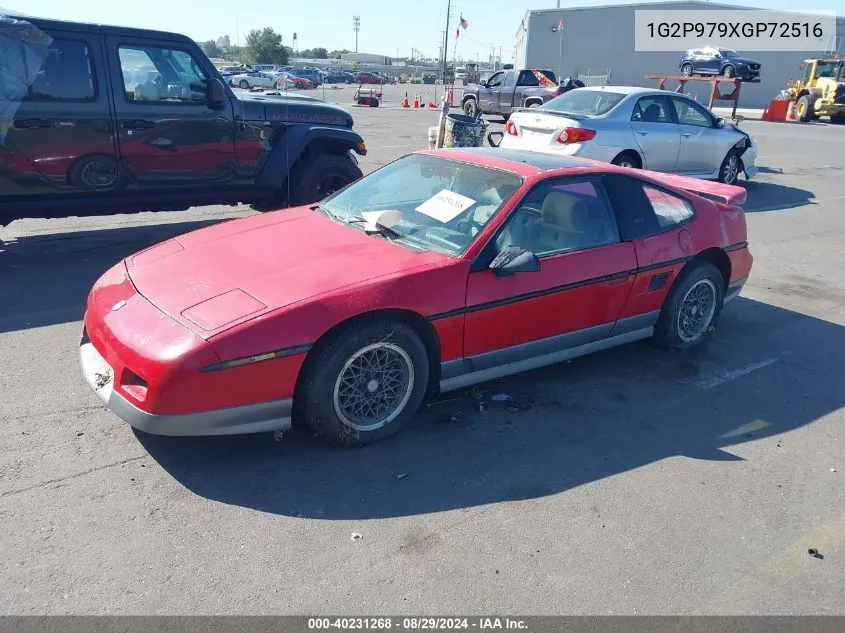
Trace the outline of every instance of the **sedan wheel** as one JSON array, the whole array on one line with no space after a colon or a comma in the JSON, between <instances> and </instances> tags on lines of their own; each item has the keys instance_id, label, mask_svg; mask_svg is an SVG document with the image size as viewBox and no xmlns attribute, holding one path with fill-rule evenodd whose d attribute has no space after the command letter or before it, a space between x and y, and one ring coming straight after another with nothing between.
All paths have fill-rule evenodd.
<instances>
[{"instance_id":1,"label":"sedan wheel","mask_svg":"<svg viewBox=\"0 0 845 633\"><path fill-rule=\"evenodd\" d=\"M376 442L399 431L412 420L426 392L429 378L428 352L417 333L404 323L388 320L373 320L354 324L318 343L307 359L294 396L294 425L303 419L317 435L329 443L340 445L360 445Z\"/></svg>"},{"instance_id":2,"label":"sedan wheel","mask_svg":"<svg viewBox=\"0 0 845 633\"><path fill-rule=\"evenodd\" d=\"M242 89L249 89L250 86L247 80L241 80L239 83L239 87Z\"/></svg>"},{"instance_id":3,"label":"sedan wheel","mask_svg":"<svg viewBox=\"0 0 845 633\"><path fill-rule=\"evenodd\" d=\"M725 159L720 169L719 180L726 184L734 184L737 182L740 170L740 161L739 156L732 151Z\"/></svg>"},{"instance_id":4,"label":"sedan wheel","mask_svg":"<svg viewBox=\"0 0 845 633\"><path fill-rule=\"evenodd\" d=\"M654 339L657 344L668 349L685 349L703 342L716 325L723 303L725 282L719 269L708 261L697 260L690 263L679 275L665 301L654 329Z\"/></svg>"},{"instance_id":5,"label":"sedan wheel","mask_svg":"<svg viewBox=\"0 0 845 633\"><path fill-rule=\"evenodd\" d=\"M338 375L334 388L333 401L335 412L344 424L358 431L367 431L381 428L397 417L407 404L413 389L415 376L412 362L408 354L400 347L392 343L380 342L366 346L351 356L346 362Z\"/></svg>"},{"instance_id":6,"label":"sedan wheel","mask_svg":"<svg viewBox=\"0 0 845 633\"><path fill-rule=\"evenodd\" d=\"M694 283L682 300L677 321L678 334L681 340L687 343L695 341L705 333L711 322L716 308L717 292L714 283L708 279L703 279Z\"/></svg>"}]
</instances>

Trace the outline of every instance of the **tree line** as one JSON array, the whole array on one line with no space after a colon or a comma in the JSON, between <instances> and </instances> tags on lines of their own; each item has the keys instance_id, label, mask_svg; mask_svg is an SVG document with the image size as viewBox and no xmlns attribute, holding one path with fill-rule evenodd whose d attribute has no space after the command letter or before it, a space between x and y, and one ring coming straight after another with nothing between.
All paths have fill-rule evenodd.
<instances>
[{"instance_id":1,"label":"tree line","mask_svg":"<svg viewBox=\"0 0 845 633\"><path fill-rule=\"evenodd\" d=\"M282 44L282 35L271 28L251 30L246 36L244 46L238 46L232 43L228 35L198 43L208 57L217 58L222 58L243 63L256 64L275 64L282 65L287 64L290 58L294 56L292 49ZM301 58L318 59L340 59L342 54L351 52L346 49L329 51L325 48L319 47L310 49L304 49L297 51L296 56Z\"/></svg>"}]
</instances>

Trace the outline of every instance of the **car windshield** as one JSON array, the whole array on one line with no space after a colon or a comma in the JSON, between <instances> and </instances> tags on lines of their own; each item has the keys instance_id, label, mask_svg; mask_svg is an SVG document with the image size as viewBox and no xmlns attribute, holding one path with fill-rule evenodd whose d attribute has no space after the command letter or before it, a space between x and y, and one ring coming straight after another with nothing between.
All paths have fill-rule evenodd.
<instances>
[{"instance_id":1,"label":"car windshield","mask_svg":"<svg viewBox=\"0 0 845 633\"><path fill-rule=\"evenodd\" d=\"M739 56L737 52L733 50L729 49L719 49L719 51L723 57L732 58L738 58Z\"/></svg>"},{"instance_id":2,"label":"car windshield","mask_svg":"<svg viewBox=\"0 0 845 633\"><path fill-rule=\"evenodd\" d=\"M545 103L540 109L555 111L567 114L572 114L588 116L601 116L613 109L626 95L622 93L613 92L602 90L593 90L580 88L569 91Z\"/></svg>"},{"instance_id":3,"label":"car windshield","mask_svg":"<svg viewBox=\"0 0 845 633\"><path fill-rule=\"evenodd\" d=\"M409 246L458 256L465 251L488 222L522 184L522 179L513 173L431 155L410 154L366 176L324 200L319 206L324 212L338 220Z\"/></svg>"}]
</instances>

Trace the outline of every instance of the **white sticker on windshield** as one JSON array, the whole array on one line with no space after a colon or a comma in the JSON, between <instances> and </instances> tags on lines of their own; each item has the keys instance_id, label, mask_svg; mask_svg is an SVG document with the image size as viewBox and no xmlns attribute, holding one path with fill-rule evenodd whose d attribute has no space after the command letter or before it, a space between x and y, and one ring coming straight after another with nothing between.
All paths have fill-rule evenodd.
<instances>
[{"instance_id":1,"label":"white sticker on windshield","mask_svg":"<svg viewBox=\"0 0 845 633\"><path fill-rule=\"evenodd\" d=\"M360 214L362 218L366 220L365 230L373 231L377 230L376 224L378 220L385 212L383 211L365 211Z\"/></svg>"},{"instance_id":2,"label":"white sticker on windshield","mask_svg":"<svg viewBox=\"0 0 845 633\"><path fill-rule=\"evenodd\" d=\"M447 223L474 204L476 201L470 198L446 189L443 189L430 199L418 206L415 210L431 217L443 223Z\"/></svg>"}]
</instances>

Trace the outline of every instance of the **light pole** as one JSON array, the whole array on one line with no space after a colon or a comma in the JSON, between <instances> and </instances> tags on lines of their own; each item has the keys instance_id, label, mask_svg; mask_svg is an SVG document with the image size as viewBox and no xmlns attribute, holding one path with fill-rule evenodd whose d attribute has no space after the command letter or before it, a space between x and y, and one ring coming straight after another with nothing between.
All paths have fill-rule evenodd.
<instances>
[{"instance_id":1,"label":"light pole","mask_svg":"<svg viewBox=\"0 0 845 633\"><path fill-rule=\"evenodd\" d=\"M355 33L355 52L358 53L358 35L360 28L360 16L353 16L353 29Z\"/></svg>"}]
</instances>

